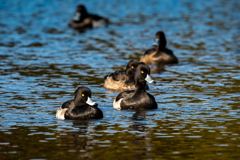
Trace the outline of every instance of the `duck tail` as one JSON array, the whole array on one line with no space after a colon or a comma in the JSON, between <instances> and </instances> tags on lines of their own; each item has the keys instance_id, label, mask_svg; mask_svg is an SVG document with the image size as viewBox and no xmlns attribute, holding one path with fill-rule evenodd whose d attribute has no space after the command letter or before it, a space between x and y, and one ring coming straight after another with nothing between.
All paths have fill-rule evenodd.
<instances>
[{"instance_id":1,"label":"duck tail","mask_svg":"<svg viewBox=\"0 0 240 160\"><path fill-rule=\"evenodd\" d=\"M107 80L105 79L111 75L106 75L102 78L105 80Z\"/></svg>"}]
</instances>

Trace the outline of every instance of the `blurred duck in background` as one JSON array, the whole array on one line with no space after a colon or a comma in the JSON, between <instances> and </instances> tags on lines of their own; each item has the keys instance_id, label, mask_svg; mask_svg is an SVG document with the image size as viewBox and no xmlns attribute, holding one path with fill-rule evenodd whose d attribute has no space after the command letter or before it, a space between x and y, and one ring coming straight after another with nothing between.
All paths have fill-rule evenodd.
<instances>
[{"instance_id":1,"label":"blurred duck in background","mask_svg":"<svg viewBox=\"0 0 240 160\"><path fill-rule=\"evenodd\" d=\"M173 53L173 51L167 48L166 47L167 42L165 36L164 32L162 31L160 31L156 33L155 37L155 41L153 45L153 48L146 50L146 51L142 57L141 57L140 61L149 64L155 64L159 66L161 66L165 64L174 64L178 63L178 59L177 58Z\"/></svg>"},{"instance_id":2,"label":"blurred duck in background","mask_svg":"<svg viewBox=\"0 0 240 160\"><path fill-rule=\"evenodd\" d=\"M76 10L74 18L69 22L69 26L73 27L72 28L81 30L88 28L94 28L107 25L109 23L108 19L102 17L94 14L89 14L86 9L83 5L78 5Z\"/></svg>"}]
</instances>

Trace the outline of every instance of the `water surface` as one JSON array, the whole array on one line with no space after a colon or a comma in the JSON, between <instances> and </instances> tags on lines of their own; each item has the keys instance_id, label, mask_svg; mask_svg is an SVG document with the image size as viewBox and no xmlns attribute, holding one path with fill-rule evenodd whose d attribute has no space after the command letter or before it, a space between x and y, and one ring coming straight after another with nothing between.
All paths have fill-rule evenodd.
<instances>
[{"instance_id":1,"label":"water surface","mask_svg":"<svg viewBox=\"0 0 240 160\"><path fill-rule=\"evenodd\" d=\"M240 76L240 2L236 0L189 1L166 0L100 1L84 2L89 11L110 18L111 24L107 27L99 28L80 33L68 27L67 22L73 17L75 6L79 4L73 0L63 1L57 1L37 0L33 1L21 0L8 1L0 0L0 7L0 127L0 159L117 159L238 159L240 155L240 98L239 94ZM164 31L168 41L168 46L180 60L180 64L165 66L164 72L155 71L152 75L157 84L151 85L148 92L155 96L159 109L146 111L115 110L112 106L113 99L118 95L119 91L108 90L103 87L103 76L117 70L124 70L125 66L130 59L138 59L152 45L155 33L160 30ZM88 86L93 92L92 99L97 102L104 113L104 118L100 120L79 121L67 120L59 120L55 118L56 109L65 101L73 98L73 93L78 86Z\"/></svg>"}]
</instances>

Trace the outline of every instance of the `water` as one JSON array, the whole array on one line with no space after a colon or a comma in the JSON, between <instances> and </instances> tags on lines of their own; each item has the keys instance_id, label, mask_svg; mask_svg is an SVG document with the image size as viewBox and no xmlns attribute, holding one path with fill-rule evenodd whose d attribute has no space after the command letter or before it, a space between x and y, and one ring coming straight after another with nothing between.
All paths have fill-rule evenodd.
<instances>
[{"instance_id":1,"label":"water","mask_svg":"<svg viewBox=\"0 0 240 160\"><path fill-rule=\"evenodd\" d=\"M66 22L73 17L75 6L79 4L74 1L21 0L7 1L1 0L0 5L0 137L0 159L124 159L240 159L240 98L239 94L240 76L240 2L236 0L214 0L210 1L172 0L99 1L93 1L85 2L87 9L91 12L110 18L111 24L107 27L99 28L80 33L68 27ZM160 30L164 31L168 41L168 47L172 49L181 62L177 65L165 66L165 72L152 74L153 79L158 83L151 86L148 92L155 96L159 108L155 110L137 112L128 110L120 111L113 109L112 102L119 92L103 88L103 76L117 70L123 70L130 59L138 59L153 44L154 34ZM56 109L65 101L73 98L73 93L78 86L88 86L93 92L92 99L97 102L104 114L104 119L87 121L59 120L55 118Z\"/></svg>"}]
</instances>

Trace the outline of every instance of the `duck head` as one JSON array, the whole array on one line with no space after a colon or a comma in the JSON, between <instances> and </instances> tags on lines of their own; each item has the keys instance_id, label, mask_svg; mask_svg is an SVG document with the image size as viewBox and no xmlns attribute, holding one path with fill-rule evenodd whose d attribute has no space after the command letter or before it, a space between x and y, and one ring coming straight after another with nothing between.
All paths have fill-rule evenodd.
<instances>
[{"instance_id":1,"label":"duck head","mask_svg":"<svg viewBox=\"0 0 240 160\"><path fill-rule=\"evenodd\" d=\"M165 36L165 35L163 31L158 31L155 36L154 43L153 45L160 46L158 47L165 48L167 42Z\"/></svg>"},{"instance_id":2,"label":"duck head","mask_svg":"<svg viewBox=\"0 0 240 160\"><path fill-rule=\"evenodd\" d=\"M151 78L150 73L150 69L148 65L142 62L141 61L138 65L134 74L134 77L135 85L138 84L144 84L145 86L146 82L151 83L155 83L153 84L157 83Z\"/></svg>"},{"instance_id":3,"label":"duck head","mask_svg":"<svg viewBox=\"0 0 240 160\"><path fill-rule=\"evenodd\" d=\"M88 14L86 9L85 6L82 5L78 5L76 9L75 15L73 19L73 20L78 21L82 20L81 19L81 17L83 17Z\"/></svg>"},{"instance_id":4,"label":"duck head","mask_svg":"<svg viewBox=\"0 0 240 160\"><path fill-rule=\"evenodd\" d=\"M128 61L130 62L128 63L125 71L126 75L130 78L133 77L135 70L139 62L140 61L134 60L130 60L132 61Z\"/></svg>"},{"instance_id":5,"label":"duck head","mask_svg":"<svg viewBox=\"0 0 240 160\"><path fill-rule=\"evenodd\" d=\"M78 87L74 94L75 94L74 103L76 107L88 104L88 105L93 106L97 103L95 102L93 102L91 98L91 90L89 88L85 87Z\"/></svg>"}]
</instances>

